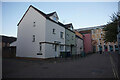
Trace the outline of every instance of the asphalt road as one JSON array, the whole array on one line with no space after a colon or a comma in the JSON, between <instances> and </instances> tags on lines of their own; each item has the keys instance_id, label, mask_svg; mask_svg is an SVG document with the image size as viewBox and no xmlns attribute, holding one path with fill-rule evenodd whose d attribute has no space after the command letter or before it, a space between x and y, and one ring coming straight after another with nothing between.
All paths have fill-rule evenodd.
<instances>
[{"instance_id":1,"label":"asphalt road","mask_svg":"<svg viewBox=\"0 0 120 80\"><path fill-rule=\"evenodd\" d=\"M61 59L43 60L36 59L34 60L24 59L6 58L2 60L2 74L3 78L117 78L116 75L119 75L115 72L114 68L117 68L114 66L115 62L113 56L112 56L109 54L100 54L96 53L83 58L80 58L80 57L76 59L71 58L65 59Z\"/></svg>"}]
</instances>

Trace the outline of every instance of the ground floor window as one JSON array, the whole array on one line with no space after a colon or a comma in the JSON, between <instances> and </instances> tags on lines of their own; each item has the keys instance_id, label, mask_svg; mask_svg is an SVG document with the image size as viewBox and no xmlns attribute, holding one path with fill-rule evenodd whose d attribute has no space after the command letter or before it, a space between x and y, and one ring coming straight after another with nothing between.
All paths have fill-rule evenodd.
<instances>
[{"instance_id":1,"label":"ground floor window","mask_svg":"<svg viewBox=\"0 0 120 80\"><path fill-rule=\"evenodd\" d=\"M102 51L102 47L103 46L99 45L99 51Z\"/></svg>"},{"instance_id":2,"label":"ground floor window","mask_svg":"<svg viewBox=\"0 0 120 80\"><path fill-rule=\"evenodd\" d=\"M111 45L109 45L110 51L113 51L113 46Z\"/></svg>"},{"instance_id":3,"label":"ground floor window","mask_svg":"<svg viewBox=\"0 0 120 80\"><path fill-rule=\"evenodd\" d=\"M107 51L108 51L108 47L105 45L104 46L104 50Z\"/></svg>"},{"instance_id":4,"label":"ground floor window","mask_svg":"<svg viewBox=\"0 0 120 80\"><path fill-rule=\"evenodd\" d=\"M115 45L115 51L118 51L118 47L119 46Z\"/></svg>"}]
</instances>

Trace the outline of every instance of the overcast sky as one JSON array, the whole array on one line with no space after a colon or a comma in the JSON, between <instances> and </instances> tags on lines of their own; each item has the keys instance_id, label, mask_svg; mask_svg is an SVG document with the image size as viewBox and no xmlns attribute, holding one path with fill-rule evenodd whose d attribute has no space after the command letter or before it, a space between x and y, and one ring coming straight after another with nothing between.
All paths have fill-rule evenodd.
<instances>
[{"instance_id":1,"label":"overcast sky","mask_svg":"<svg viewBox=\"0 0 120 80\"><path fill-rule=\"evenodd\" d=\"M29 5L32 5L42 11L47 14L52 12L56 11L59 17L59 21L65 24L68 23L72 23L74 27L74 29L90 27L98 26L99 25L103 25L110 21L110 17L113 13L118 11L118 3L116 2L35 2L29 2L31 3L25 2L3 2L2 5L2 34L10 36L14 36L15 38L17 35L17 24L20 20L24 14L27 9L28 9Z\"/></svg>"}]
</instances>

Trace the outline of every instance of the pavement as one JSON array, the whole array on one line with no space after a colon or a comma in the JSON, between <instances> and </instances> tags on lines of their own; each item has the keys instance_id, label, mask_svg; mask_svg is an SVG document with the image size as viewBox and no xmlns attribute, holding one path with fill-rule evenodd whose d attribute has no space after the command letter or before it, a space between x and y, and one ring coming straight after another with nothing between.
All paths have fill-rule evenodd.
<instances>
[{"instance_id":1,"label":"pavement","mask_svg":"<svg viewBox=\"0 0 120 80\"><path fill-rule=\"evenodd\" d=\"M61 58L48 60L32 59L34 60L29 59L25 59L9 58L4 58L2 61L2 74L3 78L118 78L119 76L118 72L115 70L118 70L118 67L115 66L119 66L116 64L116 60L118 61L114 55L113 54L109 54L105 53L103 54L95 53L93 54L92 54L82 58L81 57L73 58Z\"/></svg>"}]
</instances>

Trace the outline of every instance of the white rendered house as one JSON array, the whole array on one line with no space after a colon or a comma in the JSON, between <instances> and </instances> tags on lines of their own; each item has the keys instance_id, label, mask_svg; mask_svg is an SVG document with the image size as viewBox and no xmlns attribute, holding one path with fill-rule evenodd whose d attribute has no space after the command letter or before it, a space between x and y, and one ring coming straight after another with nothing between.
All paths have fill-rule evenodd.
<instances>
[{"instance_id":1,"label":"white rendered house","mask_svg":"<svg viewBox=\"0 0 120 80\"><path fill-rule=\"evenodd\" d=\"M51 14L46 14L42 12L36 8L31 5L30 5L28 9L25 13L22 18L18 24L17 42L17 49L16 56L19 57L24 57L41 58L47 58L58 57L60 54L60 52L65 50L65 29L63 24L58 21L58 17L56 12L50 13Z\"/></svg>"}]
</instances>

